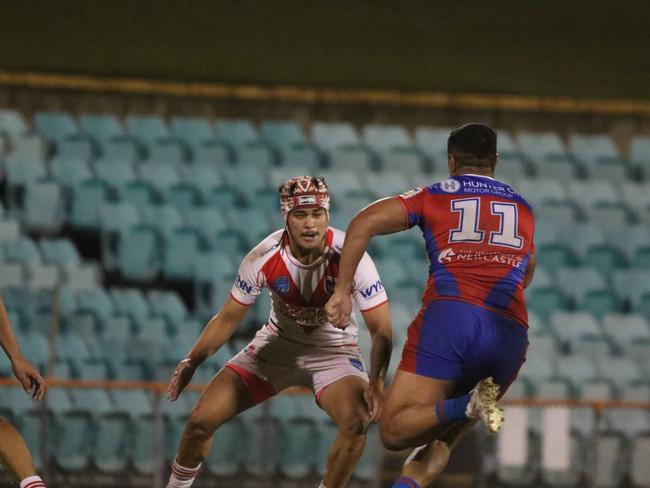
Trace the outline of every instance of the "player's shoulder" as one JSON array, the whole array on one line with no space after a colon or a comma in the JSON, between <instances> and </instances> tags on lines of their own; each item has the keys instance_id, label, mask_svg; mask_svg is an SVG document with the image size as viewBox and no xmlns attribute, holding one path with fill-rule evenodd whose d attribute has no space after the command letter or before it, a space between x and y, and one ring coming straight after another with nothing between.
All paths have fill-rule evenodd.
<instances>
[{"instance_id":1,"label":"player's shoulder","mask_svg":"<svg viewBox=\"0 0 650 488\"><path fill-rule=\"evenodd\" d=\"M250 263L254 263L261 265L273 256L281 247L284 234L284 229L279 229L270 234L261 241L246 255L245 260Z\"/></svg>"},{"instance_id":2,"label":"player's shoulder","mask_svg":"<svg viewBox=\"0 0 650 488\"><path fill-rule=\"evenodd\" d=\"M345 235L346 235L345 231L329 226L328 229L332 234L332 240L330 246L333 250L339 254L342 252L343 245L345 240Z\"/></svg>"}]
</instances>

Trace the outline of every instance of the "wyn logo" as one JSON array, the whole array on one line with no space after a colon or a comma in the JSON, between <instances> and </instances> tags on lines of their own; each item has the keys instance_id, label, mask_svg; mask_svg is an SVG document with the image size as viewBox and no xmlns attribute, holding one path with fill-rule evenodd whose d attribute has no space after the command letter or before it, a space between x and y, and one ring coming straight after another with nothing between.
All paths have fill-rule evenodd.
<instances>
[{"instance_id":1,"label":"wyn logo","mask_svg":"<svg viewBox=\"0 0 650 488\"><path fill-rule=\"evenodd\" d=\"M237 287L243 292L247 294L252 294L253 289L252 285L251 285L242 279L238 273L235 280L235 282Z\"/></svg>"},{"instance_id":2,"label":"wyn logo","mask_svg":"<svg viewBox=\"0 0 650 488\"><path fill-rule=\"evenodd\" d=\"M379 280L372 285L364 290L361 290L360 292L363 298L369 298L380 291L384 288L382 283L381 280Z\"/></svg>"}]
</instances>

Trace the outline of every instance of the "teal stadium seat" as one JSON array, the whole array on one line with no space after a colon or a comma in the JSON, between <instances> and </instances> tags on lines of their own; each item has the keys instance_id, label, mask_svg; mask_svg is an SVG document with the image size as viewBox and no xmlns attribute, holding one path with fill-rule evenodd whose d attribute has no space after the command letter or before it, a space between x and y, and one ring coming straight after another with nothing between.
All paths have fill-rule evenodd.
<instances>
[{"instance_id":1,"label":"teal stadium seat","mask_svg":"<svg viewBox=\"0 0 650 488\"><path fill-rule=\"evenodd\" d=\"M419 149L423 151L434 163L435 169L439 171L447 167L447 140L450 133L453 129L448 127L417 127L414 134L415 143Z\"/></svg>"},{"instance_id":2,"label":"teal stadium seat","mask_svg":"<svg viewBox=\"0 0 650 488\"><path fill-rule=\"evenodd\" d=\"M569 136L569 144L572 153L585 167L590 178L601 178L613 181L620 181L625 180L628 176L630 163L622 155L609 135L605 134L588 135L586 134L573 134Z\"/></svg>"},{"instance_id":3,"label":"teal stadium seat","mask_svg":"<svg viewBox=\"0 0 650 488\"><path fill-rule=\"evenodd\" d=\"M69 136L64 139L57 142L56 147L56 157L60 158L81 160L87 162L94 158L99 151L99 147L97 145L90 137L82 135L75 135L73 136Z\"/></svg>"},{"instance_id":4,"label":"teal stadium seat","mask_svg":"<svg viewBox=\"0 0 650 488\"><path fill-rule=\"evenodd\" d=\"M97 179L87 179L72 188L69 216L69 222L74 229L99 231L100 213L101 207L108 201L109 195L109 191L106 185L101 181Z\"/></svg>"},{"instance_id":5,"label":"teal stadium seat","mask_svg":"<svg viewBox=\"0 0 650 488\"><path fill-rule=\"evenodd\" d=\"M562 141L557 133L551 132L533 132L523 131L518 134L517 143L523 154L531 163L537 176L541 178L562 181L570 180L577 176L579 169L577 164L568 153Z\"/></svg>"},{"instance_id":6,"label":"teal stadium seat","mask_svg":"<svg viewBox=\"0 0 650 488\"><path fill-rule=\"evenodd\" d=\"M274 164L272 152L266 143L262 141L256 129L249 120L241 119L217 119L214 124L218 139L223 141L229 145L232 149L234 154L235 164L243 166L253 166L260 169L269 168Z\"/></svg>"},{"instance_id":7,"label":"teal stadium seat","mask_svg":"<svg viewBox=\"0 0 650 488\"><path fill-rule=\"evenodd\" d=\"M107 141L113 138L118 138L126 135L120 119L116 115L110 114L99 114L87 113L79 115L79 125L81 134L89 135L99 141Z\"/></svg>"},{"instance_id":8,"label":"teal stadium seat","mask_svg":"<svg viewBox=\"0 0 650 488\"><path fill-rule=\"evenodd\" d=\"M640 173L643 179L647 181L650 180L650 137L642 135L634 135L630 141L629 152L629 158L633 165Z\"/></svg>"},{"instance_id":9,"label":"teal stadium seat","mask_svg":"<svg viewBox=\"0 0 650 488\"><path fill-rule=\"evenodd\" d=\"M214 138L215 134L210 123L206 118L200 117L173 117L170 122L171 130L174 135L179 139L183 140L187 144L192 147L200 145L204 141L210 140Z\"/></svg>"},{"instance_id":10,"label":"teal stadium seat","mask_svg":"<svg viewBox=\"0 0 650 488\"><path fill-rule=\"evenodd\" d=\"M136 162L144 157L144 149L141 143L133 137L128 135L116 137L100 142L100 147L99 149L101 156L100 160L104 162L110 163L116 161Z\"/></svg>"},{"instance_id":11,"label":"teal stadium seat","mask_svg":"<svg viewBox=\"0 0 650 488\"><path fill-rule=\"evenodd\" d=\"M73 188L79 185L85 180L92 178L93 174L90 166L87 160L79 159L72 157L58 156L49 161L51 176L56 182L65 187Z\"/></svg>"},{"instance_id":12,"label":"teal stadium seat","mask_svg":"<svg viewBox=\"0 0 650 488\"><path fill-rule=\"evenodd\" d=\"M4 132L13 138L15 136L24 134L28 132L29 128L22 114L18 111L11 109L4 108L0 110L0 132Z\"/></svg>"},{"instance_id":13,"label":"teal stadium seat","mask_svg":"<svg viewBox=\"0 0 650 488\"><path fill-rule=\"evenodd\" d=\"M161 139L169 138L170 134L169 130L164 120L159 115L126 115L125 122L127 132L136 137L143 142L147 144L151 144Z\"/></svg>"},{"instance_id":14,"label":"teal stadium seat","mask_svg":"<svg viewBox=\"0 0 650 488\"><path fill-rule=\"evenodd\" d=\"M129 443L132 427L127 414L112 413L100 416L96 422L94 440L91 451L94 466L101 472L105 473L116 474L122 472L126 469L128 464Z\"/></svg>"},{"instance_id":15,"label":"teal stadium seat","mask_svg":"<svg viewBox=\"0 0 650 488\"><path fill-rule=\"evenodd\" d=\"M37 112L34 117L34 127L37 132L51 140L59 140L78 133L79 129L75 120L69 113L61 112Z\"/></svg>"},{"instance_id":16,"label":"teal stadium seat","mask_svg":"<svg viewBox=\"0 0 650 488\"><path fill-rule=\"evenodd\" d=\"M190 153L186 145L179 140L170 138L155 141L150 144L148 148L147 161L154 163L172 163L180 165L186 163L189 159Z\"/></svg>"}]
</instances>

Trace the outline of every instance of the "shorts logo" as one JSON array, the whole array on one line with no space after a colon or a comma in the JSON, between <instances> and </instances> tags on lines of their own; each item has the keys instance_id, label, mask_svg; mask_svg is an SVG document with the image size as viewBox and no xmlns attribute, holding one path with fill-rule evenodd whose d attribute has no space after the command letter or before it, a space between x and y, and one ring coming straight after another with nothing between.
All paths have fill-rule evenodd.
<instances>
[{"instance_id":1,"label":"shorts logo","mask_svg":"<svg viewBox=\"0 0 650 488\"><path fill-rule=\"evenodd\" d=\"M453 179L448 179L443 181L439 184L441 190L447 193L454 193L458 192L461 186L460 182L457 181Z\"/></svg>"},{"instance_id":2,"label":"shorts logo","mask_svg":"<svg viewBox=\"0 0 650 488\"><path fill-rule=\"evenodd\" d=\"M306 205L316 205L317 201L316 200L316 196L312 195L308 195L306 196L299 196L298 199L298 204L299 206Z\"/></svg>"},{"instance_id":3,"label":"shorts logo","mask_svg":"<svg viewBox=\"0 0 650 488\"><path fill-rule=\"evenodd\" d=\"M289 291L290 287L289 277L287 276L280 276L282 277L275 278L273 284L274 289L279 293L285 294Z\"/></svg>"},{"instance_id":4,"label":"shorts logo","mask_svg":"<svg viewBox=\"0 0 650 488\"><path fill-rule=\"evenodd\" d=\"M328 295L332 295L334 292L336 282L334 277L332 276L327 276L326 274L324 285L325 291Z\"/></svg>"},{"instance_id":5,"label":"shorts logo","mask_svg":"<svg viewBox=\"0 0 650 488\"><path fill-rule=\"evenodd\" d=\"M363 364L361 360L356 358L349 358L349 361L351 365L360 371L363 372L365 371L364 368Z\"/></svg>"}]
</instances>

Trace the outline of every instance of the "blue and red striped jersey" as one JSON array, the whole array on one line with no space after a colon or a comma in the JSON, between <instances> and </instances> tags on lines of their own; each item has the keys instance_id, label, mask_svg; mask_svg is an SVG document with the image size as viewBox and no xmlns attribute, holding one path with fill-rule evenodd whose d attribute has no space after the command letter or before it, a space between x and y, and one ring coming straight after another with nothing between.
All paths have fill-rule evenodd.
<instances>
[{"instance_id":1,"label":"blue and red striped jersey","mask_svg":"<svg viewBox=\"0 0 650 488\"><path fill-rule=\"evenodd\" d=\"M531 207L513 188L490 177L466 174L453 177L430 186L417 188L396 197L403 207L408 227L419 226L422 231L430 264L428 281L423 298L424 305L435 299L456 299L483 307L510 317L527 326L527 317L523 285L525 271L529 258L534 252L533 240L535 223Z\"/></svg>"}]
</instances>

